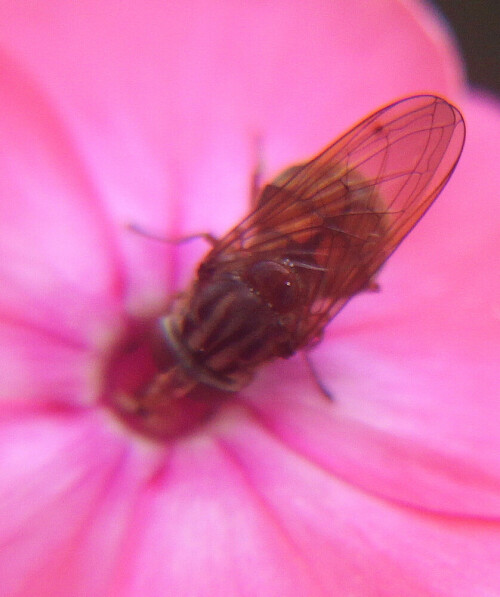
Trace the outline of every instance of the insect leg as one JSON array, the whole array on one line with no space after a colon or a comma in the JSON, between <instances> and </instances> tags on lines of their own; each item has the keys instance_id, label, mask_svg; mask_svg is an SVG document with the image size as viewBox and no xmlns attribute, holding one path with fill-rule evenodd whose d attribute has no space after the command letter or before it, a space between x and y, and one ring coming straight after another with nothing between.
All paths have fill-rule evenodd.
<instances>
[{"instance_id":1,"label":"insect leg","mask_svg":"<svg viewBox=\"0 0 500 597\"><path fill-rule=\"evenodd\" d=\"M255 209L257 205L263 185L263 162L262 153L263 155L262 146L263 145L262 136L257 134L253 137L252 142L253 164L250 181L250 208Z\"/></svg>"},{"instance_id":2,"label":"insect leg","mask_svg":"<svg viewBox=\"0 0 500 597\"><path fill-rule=\"evenodd\" d=\"M135 224L130 223L125 226L130 231L150 239L171 244L181 244L185 242L189 242L193 240L202 239L209 243L212 247L217 244L218 240L215 236L210 233L197 233L177 238L169 238L151 232Z\"/></svg>"},{"instance_id":3,"label":"insect leg","mask_svg":"<svg viewBox=\"0 0 500 597\"><path fill-rule=\"evenodd\" d=\"M334 396L324 384L321 379L311 359L307 350L303 350L302 354L306 364L309 369L312 376L315 382L317 387L322 395L329 401L334 402L335 400Z\"/></svg>"}]
</instances>

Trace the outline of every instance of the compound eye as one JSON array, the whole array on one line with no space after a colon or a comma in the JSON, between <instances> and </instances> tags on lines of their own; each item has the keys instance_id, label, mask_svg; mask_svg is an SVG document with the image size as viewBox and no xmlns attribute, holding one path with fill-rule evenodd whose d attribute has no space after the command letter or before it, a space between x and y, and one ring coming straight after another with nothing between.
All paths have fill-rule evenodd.
<instances>
[{"instance_id":1,"label":"compound eye","mask_svg":"<svg viewBox=\"0 0 500 597\"><path fill-rule=\"evenodd\" d=\"M285 313L295 308L299 301L300 289L297 277L292 269L274 261L262 261L254 264L248 269L248 281L256 292L276 311L280 313Z\"/></svg>"}]
</instances>

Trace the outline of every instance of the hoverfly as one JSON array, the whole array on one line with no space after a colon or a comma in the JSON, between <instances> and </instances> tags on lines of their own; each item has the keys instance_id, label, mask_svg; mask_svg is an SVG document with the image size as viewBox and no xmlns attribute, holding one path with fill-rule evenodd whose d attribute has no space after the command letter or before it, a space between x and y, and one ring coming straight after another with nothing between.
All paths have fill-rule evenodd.
<instances>
[{"instance_id":1,"label":"hoverfly","mask_svg":"<svg viewBox=\"0 0 500 597\"><path fill-rule=\"evenodd\" d=\"M326 325L355 294L375 286L375 274L427 210L446 184L459 159L465 139L465 125L459 110L440 97L421 95L400 100L379 110L362 121L310 160L286 169L261 190L254 210L223 237L212 242L213 246L201 262L190 287L175 298L168 313L159 320L158 351L169 355L168 363L144 392L141 403L147 409L172 398L181 398L199 385L235 392L247 385L260 365L278 358L286 358L318 341Z\"/></svg>"}]
</instances>

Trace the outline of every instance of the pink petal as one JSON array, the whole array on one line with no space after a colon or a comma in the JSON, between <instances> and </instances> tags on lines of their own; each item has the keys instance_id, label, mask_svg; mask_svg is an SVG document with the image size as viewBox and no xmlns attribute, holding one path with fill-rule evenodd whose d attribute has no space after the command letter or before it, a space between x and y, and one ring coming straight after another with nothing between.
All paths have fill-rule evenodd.
<instances>
[{"instance_id":1,"label":"pink petal","mask_svg":"<svg viewBox=\"0 0 500 597\"><path fill-rule=\"evenodd\" d=\"M123 228L129 222L157 232L180 234L179 230L223 232L243 214L247 206L248 176L254 162L254 135L262 135L266 172L273 172L315 151L375 107L402 95L430 90L454 95L461 80L455 67L458 59L445 36L428 17L425 32L419 15L402 2L353 3L346 1L331 5L318 0L307 5L282 3L241 5L194 3L173 5L107 2L105 12L99 3L86 3L84 11L79 5L56 1L33 6L22 11L8 10L4 2L0 20L2 36L12 53L40 78L70 119L88 170L113 216L130 276L131 291L140 295L158 270L145 271L142 261L153 248L142 239L132 238ZM40 23L50 22L50 41Z\"/></svg>"},{"instance_id":2,"label":"pink petal","mask_svg":"<svg viewBox=\"0 0 500 597\"><path fill-rule=\"evenodd\" d=\"M0 559L0 573L3 595L36 595L40 597L51 595L109 595L106 589L116 565L116 557L123 539L129 531L128 525L139 489L155 471L157 458L150 448L128 445L103 427L99 413L76 413L62 409L33 413L20 409L4 410L1 417L0 452L0 484L2 555Z\"/></svg>"},{"instance_id":3,"label":"pink petal","mask_svg":"<svg viewBox=\"0 0 500 597\"><path fill-rule=\"evenodd\" d=\"M127 543L126 556L119 570L112 593L131 596L140 594L211 595L225 594L238 595L292 595L319 595L320 585L309 573L307 562L276 522L274 513L268 510L256 495L238 465L227 453L207 438L200 438L181 447L172 454L164 471L144 493L136 508L133 523L134 532Z\"/></svg>"},{"instance_id":4,"label":"pink petal","mask_svg":"<svg viewBox=\"0 0 500 597\"><path fill-rule=\"evenodd\" d=\"M41 89L4 55L0 58L2 65L0 96L3 107L0 117L0 129L3 141L3 154L0 163L0 179L5 200L1 202L0 235L2 290L0 310L5 318L45 327L49 331L82 338L82 332L89 324L88 310L104 312L116 306L116 302L123 294L123 281L117 274L119 268L108 259L113 255L113 240L106 229L97 191L84 166L63 119Z\"/></svg>"},{"instance_id":5,"label":"pink petal","mask_svg":"<svg viewBox=\"0 0 500 597\"><path fill-rule=\"evenodd\" d=\"M235 415L238 424L220 429L220 440L232 459L240 467L241 475L256 494L263 512L272 513L275 526L302 557L309 577L317 582L319 595L348 595L368 597L379 595L473 595L480 591L495 593L500 585L500 574L496 565L500 552L497 527L479 520L448 517L420 511L375 498L356 486L332 476L330 470L304 459L302 454L288 449L265 431L252 424L245 424L246 416Z\"/></svg>"}]
</instances>

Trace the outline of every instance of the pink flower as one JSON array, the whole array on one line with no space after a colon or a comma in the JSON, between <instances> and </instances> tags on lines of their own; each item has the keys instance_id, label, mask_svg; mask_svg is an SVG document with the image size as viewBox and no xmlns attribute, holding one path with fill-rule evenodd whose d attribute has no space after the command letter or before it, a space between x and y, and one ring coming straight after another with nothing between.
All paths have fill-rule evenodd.
<instances>
[{"instance_id":1,"label":"pink flower","mask_svg":"<svg viewBox=\"0 0 500 597\"><path fill-rule=\"evenodd\" d=\"M425 5L391 0L376 2L171 3L105 2L48 2L40 3L3 2L0 8L1 268L0 570L0 597L89 596L347 595L354 596L494 595L500 592L500 386L499 167L500 110L497 102L465 87L459 57L435 15ZM215 405L210 420L169 441L153 441L136 434L103 405L115 359L131 354L129 374L144 373L142 357L123 343L147 318L165 308L169 295L185 286L205 249L201 241L174 247L129 232L128 223L168 236L204 231L222 234L246 212L255 135L262 135L267 175L311 155L364 115L394 98L421 92L443 93L463 109L469 135L460 165L438 202L380 275L381 294L358 296L332 323L313 357L323 382L336 394L334 405L323 400L299 357L267 366L236 399Z\"/></svg>"}]
</instances>

